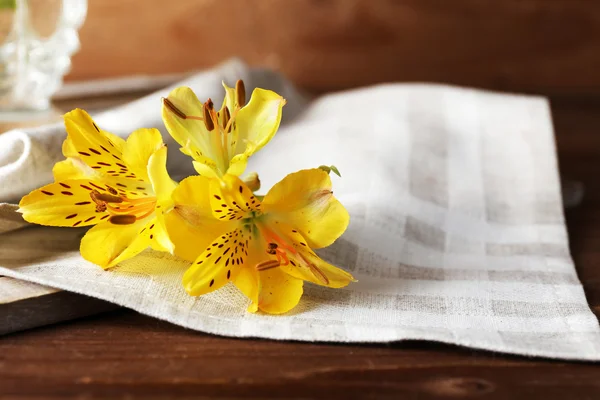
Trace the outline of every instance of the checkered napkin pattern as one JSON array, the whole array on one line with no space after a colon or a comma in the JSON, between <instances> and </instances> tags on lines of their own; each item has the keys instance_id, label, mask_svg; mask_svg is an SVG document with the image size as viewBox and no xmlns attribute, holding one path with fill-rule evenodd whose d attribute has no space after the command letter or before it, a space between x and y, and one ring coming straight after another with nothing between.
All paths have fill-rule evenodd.
<instances>
[{"instance_id":1,"label":"checkered napkin pattern","mask_svg":"<svg viewBox=\"0 0 600 400\"><path fill-rule=\"evenodd\" d=\"M391 84L332 94L307 102L299 96L287 95L291 112L274 140L252 159L248 171L258 171L265 189L295 170L333 164L342 172L342 178L333 177L335 194L351 213L349 230L331 247L318 251L323 258L353 273L359 281L337 290L307 284L299 307L281 317L246 313L248 300L231 285L198 299L187 295L180 284L187 263L167 254L149 251L106 272L82 259L76 250L84 230L36 227L8 231L0 236L0 274L101 298L186 327L225 336L337 342L389 342L408 339L430 340L507 353L577 360L600 360L600 332L598 322L590 310L570 256L562 208L550 112L546 99L432 85ZM262 72L245 70L246 79L270 87ZM0 228L13 212L8 206L0 207ZM222 78L214 70L212 80ZM202 86L193 87L202 96Z\"/></svg>"}]
</instances>

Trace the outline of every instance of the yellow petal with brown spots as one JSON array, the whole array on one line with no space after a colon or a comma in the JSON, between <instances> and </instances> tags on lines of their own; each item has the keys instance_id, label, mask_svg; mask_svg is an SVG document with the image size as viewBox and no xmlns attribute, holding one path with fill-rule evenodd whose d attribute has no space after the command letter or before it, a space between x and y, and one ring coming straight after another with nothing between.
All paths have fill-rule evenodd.
<instances>
[{"instance_id":1,"label":"yellow petal with brown spots","mask_svg":"<svg viewBox=\"0 0 600 400\"><path fill-rule=\"evenodd\" d=\"M220 220L226 221L231 220L240 220L251 217L260 212L261 204L244 182L236 176L227 174L221 179L212 179L210 182L210 203L214 217Z\"/></svg>"},{"instance_id":2,"label":"yellow petal with brown spots","mask_svg":"<svg viewBox=\"0 0 600 400\"><path fill-rule=\"evenodd\" d=\"M125 145L125 141L118 137L100 129L91 118L88 113L80 109L76 109L64 115L65 126L68 134L68 139L63 146L63 151L66 157L78 157L91 168L101 172L117 176L138 178L130 171L129 171L122 158L122 152Z\"/></svg>"},{"instance_id":3,"label":"yellow petal with brown spots","mask_svg":"<svg viewBox=\"0 0 600 400\"><path fill-rule=\"evenodd\" d=\"M73 227L93 225L107 219L110 215L104 210L99 210L89 194L93 191L108 193L106 186L101 183L88 180L67 180L62 182L52 183L34 191L22 198L19 210L26 221L42 225L53 226Z\"/></svg>"},{"instance_id":4,"label":"yellow petal with brown spots","mask_svg":"<svg viewBox=\"0 0 600 400\"><path fill-rule=\"evenodd\" d=\"M183 279L183 284L185 289L190 295L197 296L211 292L221 287L231 280L235 279L240 269L245 265L248 255L248 248L251 244L252 240L252 234L245 228L241 226L239 228L220 236L209 245L185 273Z\"/></svg>"}]
</instances>

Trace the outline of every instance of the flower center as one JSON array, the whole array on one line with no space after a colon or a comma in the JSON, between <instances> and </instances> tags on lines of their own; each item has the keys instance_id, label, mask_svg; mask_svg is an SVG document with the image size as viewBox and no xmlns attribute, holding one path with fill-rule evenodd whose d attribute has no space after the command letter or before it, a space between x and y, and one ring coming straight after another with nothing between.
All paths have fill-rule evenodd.
<instances>
[{"instance_id":1,"label":"flower center","mask_svg":"<svg viewBox=\"0 0 600 400\"><path fill-rule=\"evenodd\" d=\"M271 229L263 223L254 224L267 243L267 247L265 250L267 254L274 255L277 259L272 259L258 263L255 267L258 271L262 271L283 266L291 265L296 268L303 267L307 268L315 278L325 285L329 284L329 280L323 271L304 254L296 249L289 241L284 238L285 236L277 233L275 229Z\"/></svg>"},{"instance_id":2,"label":"flower center","mask_svg":"<svg viewBox=\"0 0 600 400\"><path fill-rule=\"evenodd\" d=\"M230 110L226 105L221 112L215 111L213 101L209 98L203 105L203 116L198 116L188 115L179 109L167 98L163 98L163 104L179 118L184 119L203 121L208 132L214 132L210 139L216 153L214 156L221 161L219 166L223 173L227 171L230 159L235 154L230 154L230 150L234 152L236 143L230 135L235 123L235 118L240 109L245 105L245 87L243 81L239 80L236 83L234 105L234 109Z\"/></svg>"},{"instance_id":3,"label":"flower center","mask_svg":"<svg viewBox=\"0 0 600 400\"><path fill-rule=\"evenodd\" d=\"M96 190L90 191L90 196L96 205L97 212L107 212L110 216L108 221L117 225L126 225L131 224L150 215L155 211L156 203L156 197L147 197L135 199L130 199L123 195L118 195L116 190L109 188L110 194L105 193L101 193Z\"/></svg>"}]
</instances>

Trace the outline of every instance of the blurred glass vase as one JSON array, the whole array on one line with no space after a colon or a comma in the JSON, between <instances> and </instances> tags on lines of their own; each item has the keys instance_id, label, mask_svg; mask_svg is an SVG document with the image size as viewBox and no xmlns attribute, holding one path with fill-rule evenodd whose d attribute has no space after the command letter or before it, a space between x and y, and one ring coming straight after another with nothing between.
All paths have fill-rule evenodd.
<instances>
[{"instance_id":1,"label":"blurred glass vase","mask_svg":"<svg viewBox=\"0 0 600 400\"><path fill-rule=\"evenodd\" d=\"M77 30L84 21L87 9L87 0L0 0L0 113L47 110L50 106L50 98L60 87L64 76L70 69L70 56L79 49Z\"/></svg>"}]
</instances>

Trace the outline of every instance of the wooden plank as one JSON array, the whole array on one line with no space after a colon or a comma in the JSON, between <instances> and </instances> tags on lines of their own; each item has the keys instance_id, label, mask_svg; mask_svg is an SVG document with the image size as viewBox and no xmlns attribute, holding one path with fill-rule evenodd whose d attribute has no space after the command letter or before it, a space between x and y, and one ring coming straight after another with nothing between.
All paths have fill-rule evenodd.
<instances>
[{"instance_id":1,"label":"wooden plank","mask_svg":"<svg viewBox=\"0 0 600 400\"><path fill-rule=\"evenodd\" d=\"M0 335L81 317L114 309L118 307L107 302L74 293L64 292L58 289L44 286L7 277L0 276ZM0 231L0 235L7 232L18 229L26 229L27 224L20 217L15 217L14 210L18 207L0 207L0 217L3 221L4 232Z\"/></svg>"},{"instance_id":2,"label":"wooden plank","mask_svg":"<svg viewBox=\"0 0 600 400\"><path fill-rule=\"evenodd\" d=\"M166 4L161 0L120 0L116 1L90 1L88 17L80 33L82 48L74 57L70 80L137 74L158 74L188 71L211 66L233 56L241 57L252 65L266 66L282 72L298 85L316 92L335 90L388 81L426 81L450 83L503 90L558 95L599 94L600 87L600 2L588 0L516 0L494 1L468 0L402 0L398 1L370 0L248 0L197 1L180 0Z\"/></svg>"},{"instance_id":3,"label":"wooden plank","mask_svg":"<svg viewBox=\"0 0 600 400\"><path fill-rule=\"evenodd\" d=\"M0 277L0 335L19 331L91 315L116 309L119 306L98 299L31 283L21 281L6 277Z\"/></svg>"}]
</instances>

